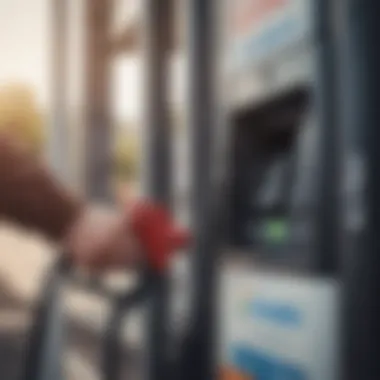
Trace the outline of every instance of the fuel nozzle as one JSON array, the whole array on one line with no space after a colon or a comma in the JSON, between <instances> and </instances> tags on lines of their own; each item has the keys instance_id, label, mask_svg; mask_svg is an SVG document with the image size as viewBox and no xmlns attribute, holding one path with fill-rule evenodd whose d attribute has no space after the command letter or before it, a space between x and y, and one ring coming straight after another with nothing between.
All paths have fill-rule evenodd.
<instances>
[{"instance_id":1,"label":"fuel nozzle","mask_svg":"<svg viewBox=\"0 0 380 380\"><path fill-rule=\"evenodd\" d=\"M155 271L162 272L166 270L173 254L178 250L187 247L190 242L190 235L187 230L178 226L169 211L163 206L146 201L136 202L132 208L130 221L132 230L145 254L148 265Z\"/></svg>"}]
</instances>

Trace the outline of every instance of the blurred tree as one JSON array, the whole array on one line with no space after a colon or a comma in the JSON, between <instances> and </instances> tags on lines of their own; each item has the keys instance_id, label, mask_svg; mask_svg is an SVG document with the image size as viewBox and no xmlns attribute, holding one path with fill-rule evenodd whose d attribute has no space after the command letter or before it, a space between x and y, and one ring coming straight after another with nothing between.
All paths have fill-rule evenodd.
<instances>
[{"instance_id":1,"label":"blurred tree","mask_svg":"<svg viewBox=\"0 0 380 380\"><path fill-rule=\"evenodd\" d=\"M133 182L137 180L138 174L140 156L138 136L136 133L123 131L119 133L116 139L115 150L115 174L117 180L124 181Z\"/></svg>"},{"instance_id":2,"label":"blurred tree","mask_svg":"<svg viewBox=\"0 0 380 380\"><path fill-rule=\"evenodd\" d=\"M34 93L29 87L21 84L16 84L0 87L0 132L5 132L10 134L27 144L36 152L40 152L43 146L45 138L44 121L43 115L38 107Z\"/></svg>"}]
</instances>

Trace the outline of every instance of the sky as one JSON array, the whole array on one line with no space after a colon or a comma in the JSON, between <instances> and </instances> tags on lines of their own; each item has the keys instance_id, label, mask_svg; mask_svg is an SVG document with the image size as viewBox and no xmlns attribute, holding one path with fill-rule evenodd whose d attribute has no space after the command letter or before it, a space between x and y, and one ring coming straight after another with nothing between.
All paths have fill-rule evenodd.
<instances>
[{"instance_id":1,"label":"sky","mask_svg":"<svg viewBox=\"0 0 380 380\"><path fill-rule=\"evenodd\" d=\"M35 91L38 101L43 108L47 109L49 105L50 77L50 27L49 12L50 0L0 0L0 85L14 82L23 83L32 86ZM113 71L114 107L115 116L119 119L136 119L142 113L142 88L143 84L141 60L137 57L126 56L115 62ZM79 34L74 39L77 43L71 47L74 57L69 65L73 70L71 85L72 103L75 104L80 96L79 88L81 80L81 72L74 67L80 67L81 62L76 52L81 51ZM182 61L178 60L174 63L175 67L174 74L176 78L173 84L173 97L178 100L182 86ZM73 8L72 20L78 20L79 13ZM80 4L80 0L65 0L76 5ZM118 23L123 21L120 15L124 12L118 12ZM81 33L74 26L71 33Z\"/></svg>"}]
</instances>

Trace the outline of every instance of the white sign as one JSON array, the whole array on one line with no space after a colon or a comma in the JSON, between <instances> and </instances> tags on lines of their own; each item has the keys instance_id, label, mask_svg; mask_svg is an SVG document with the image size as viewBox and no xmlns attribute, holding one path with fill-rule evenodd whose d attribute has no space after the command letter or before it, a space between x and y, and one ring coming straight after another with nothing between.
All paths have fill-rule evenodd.
<instances>
[{"instance_id":1,"label":"white sign","mask_svg":"<svg viewBox=\"0 0 380 380\"><path fill-rule=\"evenodd\" d=\"M222 284L223 288L221 313L222 319L222 366L232 368L249 377L262 380L338 380L338 285L332 281L308 279L272 274L263 274L233 269L224 274Z\"/></svg>"},{"instance_id":2,"label":"white sign","mask_svg":"<svg viewBox=\"0 0 380 380\"><path fill-rule=\"evenodd\" d=\"M310 34L311 26L311 17L312 13L310 8L311 0L229 0L227 7L227 27L229 31L229 40L227 54L233 68L245 66L266 58L274 53L279 51L300 40Z\"/></svg>"}]
</instances>

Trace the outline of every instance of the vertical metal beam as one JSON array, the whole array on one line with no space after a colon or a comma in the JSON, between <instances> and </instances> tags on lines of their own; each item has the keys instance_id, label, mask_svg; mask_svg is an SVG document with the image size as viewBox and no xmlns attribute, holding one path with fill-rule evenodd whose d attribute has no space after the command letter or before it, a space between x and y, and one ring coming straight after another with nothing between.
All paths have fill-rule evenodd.
<instances>
[{"instance_id":1,"label":"vertical metal beam","mask_svg":"<svg viewBox=\"0 0 380 380\"><path fill-rule=\"evenodd\" d=\"M337 92L338 86L336 55L335 9L334 4L328 0L318 0L314 1L315 43L316 48L315 63L314 99L315 103L320 140L315 142L320 150L318 157L320 157L319 186L317 194L316 223L315 252L314 256L317 261L313 266L318 272L325 274L331 274L336 272L339 246L339 207L340 159L341 153L338 148L340 144L338 117L340 105Z\"/></svg>"},{"instance_id":2,"label":"vertical metal beam","mask_svg":"<svg viewBox=\"0 0 380 380\"><path fill-rule=\"evenodd\" d=\"M215 82L217 70L214 60L217 45L215 36L216 26L216 18L219 14L214 1L208 0L190 0L187 12L189 16L189 124L191 140L192 180L192 225L195 237L195 246L192 255L192 284L194 288L193 298L191 303L190 330L184 346L179 378L184 379L211 380L216 378L215 353L215 337L217 321L216 314L216 255L220 239L220 232L219 227L222 205L221 199L223 191L219 184L213 181L214 171L216 162L212 161L215 145L216 97L215 90Z\"/></svg>"},{"instance_id":3,"label":"vertical metal beam","mask_svg":"<svg viewBox=\"0 0 380 380\"><path fill-rule=\"evenodd\" d=\"M145 60L146 87L145 98L146 123L145 134L144 161L145 187L148 197L168 207L171 207L171 143L172 139L168 105L168 60L170 51L172 34L171 0L145 0L144 8ZM169 375L167 366L168 354L168 311L169 307L168 290L168 278L164 275L156 277L148 313L147 328L147 364L145 378L151 380L167 380Z\"/></svg>"},{"instance_id":4,"label":"vertical metal beam","mask_svg":"<svg viewBox=\"0 0 380 380\"><path fill-rule=\"evenodd\" d=\"M346 135L351 133L351 141L348 152L362 163L361 174L363 182L359 184L359 192L355 193L356 199L361 198L363 210L363 222L356 231L350 233L357 238L350 240L351 244L346 246L343 258L343 279L344 291L343 295L344 341L344 371L342 379L347 380L380 378L380 355L378 347L380 338L380 254L380 241L379 237L380 215L380 153L379 149L380 133L379 125L380 115L379 103L380 91L380 48L377 38L380 30L379 11L374 0L345 0L343 10L345 29L345 48L342 63L344 70L342 85L345 106L344 127ZM347 202L346 207L351 207Z\"/></svg>"},{"instance_id":5,"label":"vertical metal beam","mask_svg":"<svg viewBox=\"0 0 380 380\"><path fill-rule=\"evenodd\" d=\"M144 19L145 33L145 72L146 76L145 107L146 115L145 142L146 146L145 155L145 181L144 185L148 194L152 198L169 206L171 202L171 136L168 99L168 63L171 32L169 26L172 21L169 14L171 0L145 0L145 15Z\"/></svg>"},{"instance_id":6,"label":"vertical metal beam","mask_svg":"<svg viewBox=\"0 0 380 380\"><path fill-rule=\"evenodd\" d=\"M68 147L67 109L67 88L68 64L67 60L68 12L68 7L66 1L54 0L51 4L52 14L52 102L52 120L50 134L49 154L53 169L64 180L68 180L68 165L67 161Z\"/></svg>"},{"instance_id":7,"label":"vertical metal beam","mask_svg":"<svg viewBox=\"0 0 380 380\"><path fill-rule=\"evenodd\" d=\"M68 3L60 0L53 0L51 4L52 36L52 77L53 89L52 93L53 99L53 114L50 139L50 152L52 165L58 177L63 181L69 181L69 168L67 156L68 152L68 132L67 119L68 105L67 101L68 63L67 59L68 45ZM36 347L30 347L30 352L28 357L29 363L26 364L26 378L46 380L52 378L59 380L63 378L62 357L64 329L63 313L61 307L61 278L58 276L51 281L49 291L45 295L41 311L36 317L34 335Z\"/></svg>"},{"instance_id":8,"label":"vertical metal beam","mask_svg":"<svg viewBox=\"0 0 380 380\"><path fill-rule=\"evenodd\" d=\"M24 380L49 380L53 378L59 380L64 379L63 356L63 333L62 329L64 326L62 304L61 284L63 280L60 272L53 270L46 282L41 297L38 301L33 323L30 333L28 345L25 354L25 364L21 378Z\"/></svg>"},{"instance_id":9,"label":"vertical metal beam","mask_svg":"<svg viewBox=\"0 0 380 380\"><path fill-rule=\"evenodd\" d=\"M89 197L99 200L108 200L109 196L112 149L112 130L110 110L110 63L109 46L113 4L113 0L85 0L86 28L86 52L85 75L85 160L86 192Z\"/></svg>"}]
</instances>

